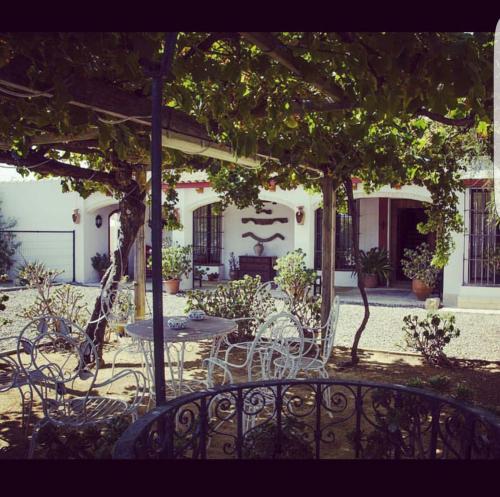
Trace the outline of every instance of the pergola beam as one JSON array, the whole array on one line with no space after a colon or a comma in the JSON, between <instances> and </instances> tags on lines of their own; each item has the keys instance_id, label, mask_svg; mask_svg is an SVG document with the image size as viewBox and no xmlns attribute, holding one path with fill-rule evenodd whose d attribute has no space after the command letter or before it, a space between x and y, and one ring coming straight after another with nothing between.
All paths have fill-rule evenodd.
<instances>
[{"instance_id":1,"label":"pergola beam","mask_svg":"<svg viewBox=\"0 0 500 497\"><path fill-rule=\"evenodd\" d=\"M290 48L283 44L274 36L270 33L264 32L240 32L240 35L258 47L270 57L289 69L293 73L298 76L304 81L310 84L323 94L337 102L338 106L340 101L345 108L349 108L350 104L348 97L341 87L327 78L320 75L317 69L312 67L312 65L303 59L294 55Z\"/></svg>"}]
</instances>

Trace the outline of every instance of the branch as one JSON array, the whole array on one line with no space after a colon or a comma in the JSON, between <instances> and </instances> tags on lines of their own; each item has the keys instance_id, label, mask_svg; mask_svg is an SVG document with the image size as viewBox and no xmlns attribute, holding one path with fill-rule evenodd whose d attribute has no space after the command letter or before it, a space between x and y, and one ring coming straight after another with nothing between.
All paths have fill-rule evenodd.
<instances>
[{"instance_id":1,"label":"branch","mask_svg":"<svg viewBox=\"0 0 500 497\"><path fill-rule=\"evenodd\" d=\"M344 102L349 102L347 96L341 87L328 79L320 75L315 67L303 59L295 56L291 50L270 33L262 32L239 32L243 37L260 48L265 53L278 62L286 67L292 72L330 98Z\"/></svg>"},{"instance_id":2,"label":"branch","mask_svg":"<svg viewBox=\"0 0 500 497\"><path fill-rule=\"evenodd\" d=\"M472 113L468 116L464 118L448 118L440 114L433 112L427 110L423 108L421 108L414 114L427 117L434 121L439 122L446 125L456 126L469 128L473 126L475 121L475 115L476 114Z\"/></svg>"},{"instance_id":3,"label":"branch","mask_svg":"<svg viewBox=\"0 0 500 497\"><path fill-rule=\"evenodd\" d=\"M115 174L71 165L57 160L45 157L43 153L37 153L33 152L24 157L20 157L10 152L0 151L0 162L18 167L28 168L41 175L52 175L69 178L96 182L106 184L119 191L124 192L130 191L130 187L136 188L138 186L136 182L132 180L126 187L118 182Z\"/></svg>"},{"instance_id":4,"label":"branch","mask_svg":"<svg viewBox=\"0 0 500 497\"><path fill-rule=\"evenodd\" d=\"M211 48L214 43L220 40L225 39L233 39L238 38L238 34L230 32L213 32L204 40L195 47L191 47L187 53L183 56L184 60L190 57L198 50L202 50L200 51L207 52Z\"/></svg>"}]
</instances>

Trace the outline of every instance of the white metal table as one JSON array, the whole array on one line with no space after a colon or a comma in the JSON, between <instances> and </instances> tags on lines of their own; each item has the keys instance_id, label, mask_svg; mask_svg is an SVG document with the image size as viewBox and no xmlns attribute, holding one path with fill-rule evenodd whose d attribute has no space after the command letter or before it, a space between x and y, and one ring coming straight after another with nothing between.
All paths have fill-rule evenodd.
<instances>
[{"instance_id":1,"label":"white metal table","mask_svg":"<svg viewBox=\"0 0 500 497\"><path fill-rule=\"evenodd\" d=\"M186 329L172 329L168 327L167 322L170 318L186 316L164 316L163 321L165 356L165 364L170 374L165 386L171 391L169 397L174 397L193 390L193 386L206 386L203 381L195 380L185 381L184 376L184 360L188 343L212 340L210 357L216 357L224 337L237 330L237 323L229 319L217 317L207 316L201 321L188 320ZM134 322L125 327L127 334L138 341L143 353L145 373L150 385L150 392L154 396L154 351L153 344L154 340L153 325L153 319Z\"/></svg>"}]
</instances>

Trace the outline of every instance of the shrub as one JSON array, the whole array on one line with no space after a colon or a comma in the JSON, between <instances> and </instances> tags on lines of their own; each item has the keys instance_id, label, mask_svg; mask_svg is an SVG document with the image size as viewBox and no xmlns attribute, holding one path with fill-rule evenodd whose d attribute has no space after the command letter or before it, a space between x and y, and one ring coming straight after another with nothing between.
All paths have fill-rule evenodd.
<instances>
[{"instance_id":1,"label":"shrub","mask_svg":"<svg viewBox=\"0 0 500 497\"><path fill-rule=\"evenodd\" d=\"M130 424L129 418L122 416L114 419L109 423L99 427L95 426L82 429L68 428L56 428L52 425L47 425L40 430L38 449L44 459L111 459L114 446L117 441Z\"/></svg>"},{"instance_id":2,"label":"shrub","mask_svg":"<svg viewBox=\"0 0 500 497\"><path fill-rule=\"evenodd\" d=\"M412 280L417 279L422 280L427 286L431 287L435 286L440 269L432 265L433 253L431 252L427 243L421 243L415 250L409 249L404 249L404 257L401 261L403 274Z\"/></svg>"},{"instance_id":3,"label":"shrub","mask_svg":"<svg viewBox=\"0 0 500 497\"><path fill-rule=\"evenodd\" d=\"M277 426L275 422L261 424L249 431L245 436L242 456L246 459L313 459L314 455L311 445L304 436L304 428L305 424L292 418L285 418L282 424L280 435L281 445L281 450L278 454L276 441L278 434Z\"/></svg>"},{"instance_id":4,"label":"shrub","mask_svg":"<svg viewBox=\"0 0 500 497\"><path fill-rule=\"evenodd\" d=\"M48 314L62 317L83 327L86 321L85 316L87 309L84 299L83 293L73 286L69 285L55 286L55 280L63 272L59 271L48 270L43 263L33 262L24 265L19 272L19 277L25 280L30 288L37 290L38 294L34 303L18 314L21 317L31 320L39 316Z\"/></svg>"},{"instance_id":5,"label":"shrub","mask_svg":"<svg viewBox=\"0 0 500 497\"><path fill-rule=\"evenodd\" d=\"M455 327L455 318L453 315L441 317L437 314L428 314L426 318L419 320L419 317L415 315L408 315L403 318L404 323L403 330L406 335L406 343L412 349L420 353L428 364L440 366L450 366L451 363L444 353L444 347L449 343L451 339L460 336L460 330Z\"/></svg>"},{"instance_id":6,"label":"shrub","mask_svg":"<svg viewBox=\"0 0 500 497\"><path fill-rule=\"evenodd\" d=\"M218 285L213 291L193 290L187 292L187 299L186 312L195 309L203 310L207 315L216 316L232 319L237 318L255 316L258 322L263 322L271 313L276 311L275 302L271 294L258 301L254 297L261 283L260 277L251 277L246 275L240 280L231 281L224 285ZM230 336L230 340L247 340L253 336L258 326L255 321L246 321L238 322L238 331L235 335Z\"/></svg>"},{"instance_id":7,"label":"shrub","mask_svg":"<svg viewBox=\"0 0 500 497\"><path fill-rule=\"evenodd\" d=\"M8 295L4 294L0 294L0 312L4 312L6 308L5 304L9 299ZM2 316L0 316L0 329L4 326L13 322L9 319Z\"/></svg>"},{"instance_id":8,"label":"shrub","mask_svg":"<svg viewBox=\"0 0 500 497\"><path fill-rule=\"evenodd\" d=\"M277 259L274 268L278 273L274 280L290 297L294 306L299 301L305 300L308 290L314 283L317 277L317 273L313 270L306 267L305 260L305 254L300 248L288 253L284 256Z\"/></svg>"},{"instance_id":9,"label":"shrub","mask_svg":"<svg viewBox=\"0 0 500 497\"><path fill-rule=\"evenodd\" d=\"M101 277L111 264L111 260L107 254L101 254L97 252L95 256L91 257L91 259L92 267L98 272Z\"/></svg>"},{"instance_id":10,"label":"shrub","mask_svg":"<svg viewBox=\"0 0 500 497\"><path fill-rule=\"evenodd\" d=\"M9 219L5 219L0 209L0 274L2 275L8 272L13 265L14 261L13 256L21 243L15 241L16 236L15 233L9 232L17 223L15 220Z\"/></svg>"}]
</instances>

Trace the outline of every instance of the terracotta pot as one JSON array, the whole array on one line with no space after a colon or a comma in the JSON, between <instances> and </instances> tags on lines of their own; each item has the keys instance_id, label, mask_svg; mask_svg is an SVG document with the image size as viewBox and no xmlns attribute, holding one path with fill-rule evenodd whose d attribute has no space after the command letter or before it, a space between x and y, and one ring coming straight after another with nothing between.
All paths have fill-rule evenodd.
<instances>
[{"instance_id":1,"label":"terracotta pot","mask_svg":"<svg viewBox=\"0 0 500 497\"><path fill-rule=\"evenodd\" d=\"M423 301L427 299L431 293L433 288L426 285L423 281L418 279L414 279L413 281L412 279L412 290L418 299L419 300Z\"/></svg>"},{"instance_id":2,"label":"terracotta pot","mask_svg":"<svg viewBox=\"0 0 500 497\"><path fill-rule=\"evenodd\" d=\"M164 287L164 291L169 294L177 294L179 290L180 283L180 279L173 279L169 280L165 280L163 281Z\"/></svg>"},{"instance_id":3,"label":"terracotta pot","mask_svg":"<svg viewBox=\"0 0 500 497\"><path fill-rule=\"evenodd\" d=\"M233 280L234 280L238 279L238 271L236 270L230 270L229 273L230 279Z\"/></svg>"},{"instance_id":4,"label":"terracotta pot","mask_svg":"<svg viewBox=\"0 0 500 497\"><path fill-rule=\"evenodd\" d=\"M363 276L364 286L367 288L374 288L378 287L378 276L375 274L364 274Z\"/></svg>"}]
</instances>

